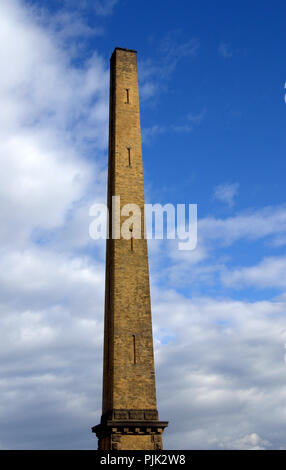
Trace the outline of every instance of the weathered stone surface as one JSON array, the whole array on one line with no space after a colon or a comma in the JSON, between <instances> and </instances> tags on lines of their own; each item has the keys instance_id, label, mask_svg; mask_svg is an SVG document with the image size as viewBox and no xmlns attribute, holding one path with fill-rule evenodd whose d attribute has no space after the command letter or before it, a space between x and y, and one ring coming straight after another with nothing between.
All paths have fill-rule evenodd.
<instances>
[{"instance_id":1,"label":"weathered stone surface","mask_svg":"<svg viewBox=\"0 0 286 470\"><path fill-rule=\"evenodd\" d=\"M167 426L166 422L154 424L158 419L156 397L149 278L147 242L144 238L144 191L142 157L136 51L116 48L111 56L110 81L110 112L108 177L109 237L107 241L104 352L102 424L93 428L99 439L99 449L153 449L162 448L162 439L158 429ZM134 239L132 245L130 240L112 238L113 223L111 215L111 202L114 195L120 196L121 207L126 204L136 203L142 210L141 231L141 239ZM108 419L116 421L116 432L107 426ZM134 420L138 420L138 427L131 426ZM146 421L146 426L140 426L141 420ZM130 419L131 427L126 425ZM120 427L120 420L125 424Z\"/></svg>"}]
</instances>

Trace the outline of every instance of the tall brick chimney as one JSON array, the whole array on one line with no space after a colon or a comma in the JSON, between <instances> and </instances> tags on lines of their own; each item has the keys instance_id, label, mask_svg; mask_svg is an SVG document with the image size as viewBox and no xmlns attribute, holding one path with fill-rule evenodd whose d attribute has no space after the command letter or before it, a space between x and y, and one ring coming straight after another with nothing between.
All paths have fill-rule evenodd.
<instances>
[{"instance_id":1,"label":"tall brick chimney","mask_svg":"<svg viewBox=\"0 0 286 470\"><path fill-rule=\"evenodd\" d=\"M92 428L99 440L98 450L147 450L162 449L162 434L168 423L158 420L156 396L151 313L147 241L144 236L144 191L141 140L139 102L136 51L116 47L111 57L110 72L109 158L108 165L108 193L107 197L109 213L109 236L107 240L106 267L103 385L102 415L100 424ZM117 240L111 237L114 230L115 219L119 217L119 211L112 217L112 196L120 196L120 209L126 204L135 203L142 209L141 238L133 237L132 226L129 240L120 236ZM121 216L120 225L125 221Z\"/></svg>"}]
</instances>

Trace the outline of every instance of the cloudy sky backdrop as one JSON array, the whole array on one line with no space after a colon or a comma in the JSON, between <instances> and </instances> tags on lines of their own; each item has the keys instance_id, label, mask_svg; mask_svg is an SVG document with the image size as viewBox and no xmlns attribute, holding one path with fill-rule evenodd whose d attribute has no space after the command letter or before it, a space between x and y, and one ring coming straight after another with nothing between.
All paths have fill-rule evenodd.
<instances>
[{"instance_id":1,"label":"cloudy sky backdrop","mask_svg":"<svg viewBox=\"0 0 286 470\"><path fill-rule=\"evenodd\" d=\"M101 411L101 393L105 243L89 239L90 205L106 201L109 58L116 45L138 50L143 156L146 198L149 203L198 203L198 247L191 252L178 251L176 241L153 241L149 242L152 304L158 399L160 418L171 422L165 434L165 449L285 449L286 419L286 213L285 181L286 107L284 99L286 75L285 50L285 3L281 1L209 1L194 2L110 0L0 0L0 160L1 253L0 260L0 449L94 449L97 443L89 428L99 422Z\"/></svg>"}]
</instances>

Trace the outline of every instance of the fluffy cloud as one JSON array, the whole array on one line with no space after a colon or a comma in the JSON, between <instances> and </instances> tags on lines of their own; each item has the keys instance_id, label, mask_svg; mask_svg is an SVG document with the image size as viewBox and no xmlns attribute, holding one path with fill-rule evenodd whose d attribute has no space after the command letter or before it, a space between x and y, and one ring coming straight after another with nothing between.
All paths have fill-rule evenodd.
<instances>
[{"instance_id":1,"label":"fluffy cloud","mask_svg":"<svg viewBox=\"0 0 286 470\"><path fill-rule=\"evenodd\" d=\"M104 16L108 15L112 13L113 9L118 2L118 0L95 0L94 4L94 8L95 8L97 14L100 15Z\"/></svg>"},{"instance_id":2,"label":"fluffy cloud","mask_svg":"<svg viewBox=\"0 0 286 470\"><path fill-rule=\"evenodd\" d=\"M1 105L0 114L1 132L0 155L2 170L0 180L2 208L2 216L1 233L4 240L27 237L34 227L52 228L63 224L68 210L86 194L87 187L95 177L96 173L95 165L82 158L91 148L102 150L106 145L107 97L108 74L101 59L96 54L88 59L82 68L78 69L71 65L69 56L53 42L53 36L48 34L38 25L34 23L30 13L18 1L1 1L0 61L4 64L0 80L0 95Z\"/></svg>"},{"instance_id":3,"label":"fluffy cloud","mask_svg":"<svg viewBox=\"0 0 286 470\"><path fill-rule=\"evenodd\" d=\"M251 286L262 288L273 288L273 287L285 289L286 287L286 258L284 255L279 257L269 257L262 260L261 262L254 266L248 267L242 267L238 269L229 270L222 272L222 281L228 286L240 287Z\"/></svg>"},{"instance_id":4,"label":"fluffy cloud","mask_svg":"<svg viewBox=\"0 0 286 470\"><path fill-rule=\"evenodd\" d=\"M166 446L174 448L234 448L249 449L257 447L279 448L284 446L285 421L286 411L285 404L286 384L285 377L284 344L286 336L285 320L286 304L280 301L243 302L225 299L215 301L210 298L197 298L187 299L174 291L162 291L153 289L155 331L157 339L156 347L158 387L161 418L170 419L170 427L166 434ZM176 396L176 406L171 404ZM172 314L166 315L167 310Z\"/></svg>"},{"instance_id":5,"label":"fluffy cloud","mask_svg":"<svg viewBox=\"0 0 286 470\"><path fill-rule=\"evenodd\" d=\"M94 439L88 429L97 421L100 410L100 390L100 375L102 350L104 264L91 259L88 254L76 253L76 246L79 250L88 245L89 204L105 196L105 170L101 157L106 150L108 106L108 71L103 60L96 53L77 68L73 63L73 53L62 48L62 39L65 34L59 22L59 36L50 25L43 26L39 12L28 8L18 0L4 1L0 4L0 60L2 67L0 82L0 119L1 127L0 158L1 162L0 197L2 220L0 233L1 245L1 299L0 303L1 345L0 413L1 417L0 441L3 448L56 448L95 447ZM69 431L76 420L78 424L77 431ZM83 438L78 440L78 428Z\"/></svg>"},{"instance_id":6,"label":"fluffy cloud","mask_svg":"<svg viewBox=\"0 0 286 470\"><path fill-rule=\"evenodd\" d=\"M140 97L144 102L152 97L154 103L155 95L167 90L167 86L166 84L174 72L180 61L187 58L192 58L196 56L199 48L199 41L195 38L182 39L182 33L178 30L173 30L163 37L156 48L157 54L156 62L148 58L141 61L139 61L139 71Z\"/></svg>"},{"instance_id":7,"label":"fluffy cloud","mask_svg":"<svg viewBox=\"0 0 286 470\"><path fill-rule=\"evenodd\" d=\"M225 183L215 187L214 194L214 198L222 202L227 204L231 208L234 204L234 199L236 195L237 197L239 185L238 183L229 184L231 183Z\"/></svg>"},{"instance_id":8,"label":"fluffy cloud","mask_svg":"<svg viewBox=\"0 0 286 470\"><path fill-rule=\"evenodd\" d=\"M240 252L238 248L238 244L248 244L248 248L259 257L261 253L257 248L258 242L263 241L265 247L269 249L277 245L277 240L283 240L286 232L286 212L285 205L282 205L240 212L233 216L224 218L206 217L198 220L198 240L196 248L190 251L178 251L178 240L165 240L164 244L154 239L151 244L152 254L151 264L152 273L159 282L177 288L188 288L189 292L198 293L197 289L203 292L205 288L210 288L215 291L223 282L223 287L242 287L253 286L262 288L273 287L284 288L285 283L283 271L284 265L284 255L270 256L264 261L259 261L258 266L248 267L241 266ZM163 272L157 271L160 263L164 264ZM235 264L239 266L234 268Z\"/></svg>"},{"instance_id":9,"label":"fluffy cloud","mask_svg":"<svg viewBox=\"0 0 286 470\"><path fill-rule=\"evenodd\" d=\"M212 217L203 218L200 222L200 230L203 238L224 246L230 245L239 240L244 240L248 241L259 240L268 237L276 237L286 233L286 208L284 204L280 206L271 206L259 209L252 209L239 213L234 216L223 219Z\"/></svg>"},{"instance_id":10,"label":"fluffy cloud","mask_svg":"<svg viewBox=\"0 0 286 470\"><path fill-rule=\"evenodd\" d=\"M75 51L64 49L65 39L78 24L75 15L67 33L67 21L51 19L44 24L38 11L29 9L19 0L2 0L0 7L0 59L2 66L0 81L1 162L0 197L2 220L1 228L0 293L0 443L3 448L33 449L55 448L96 448L96 441L89 428L100 419L102 358L104 279L104 244L91 243L88 236L90 202L105 201L108 92L108 71L104 61L96 53L76 66ZM225 268L223 260L212 264L211 256L219 248L224 249L237 241L280 240L285 236L286 220L285 206L244 212L225 219L205 218L199 222L199 244L196 252L178 252L172 242L156 241L151 246L151 280L159 411L162 419L171 421L165 439L165 448L282 448L285 431L285 295L278 298L250 302L223 297L215 298L205 295L190 297L179 292L179 286L189 286L201 269L200 276L209 287L214 273ZM242 266L231 272L234 284L250 283L262 285L283 276L284 260L272 257L260 262L252 273ZM180 57L194 56L198 44L188 41L179 47ZM178 61L165 40L168 62L163 70L170 74ZM264 269L271 273L263 282L260 272ZM168 276L172 281L172 289L168 288ZM87 27L84 34L93 34Z\"/></svg>"}]
</instances>

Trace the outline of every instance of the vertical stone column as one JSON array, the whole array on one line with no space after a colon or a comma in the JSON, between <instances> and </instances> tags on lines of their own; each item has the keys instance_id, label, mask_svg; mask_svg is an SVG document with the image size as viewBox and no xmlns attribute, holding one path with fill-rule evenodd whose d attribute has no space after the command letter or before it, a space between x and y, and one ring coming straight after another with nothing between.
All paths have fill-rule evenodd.
<instances>
[{"instance_id":1,"label":"vertical stone column","mask_svg":"<svg viewBox=\"0 0 286 470\"><path fill-rule=\"evenodd\" d=\"M136 51L116 48L112 54L110 68L110 114L109 137L108 188L109 228L109 239L107 240L104 351L102 415L101 424L92 428L99 438L99 449L162 449L162 433L168 422L159 422L157 409L153 349L147 242L144 236L144 192L141 139ZM141 210L141 231L133 234L130 226L132 240L126 240L119 234L119 238L114 239L115 220L112 216L112 204L115 196L119 196L121 200L115 217L120 217L119 211L125 204L137 204ZM120 218L120 227L129 216Z\"/></svg>"}]
</instances>

